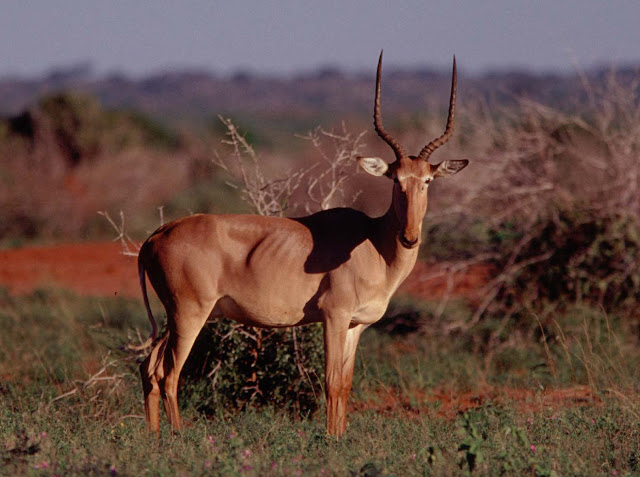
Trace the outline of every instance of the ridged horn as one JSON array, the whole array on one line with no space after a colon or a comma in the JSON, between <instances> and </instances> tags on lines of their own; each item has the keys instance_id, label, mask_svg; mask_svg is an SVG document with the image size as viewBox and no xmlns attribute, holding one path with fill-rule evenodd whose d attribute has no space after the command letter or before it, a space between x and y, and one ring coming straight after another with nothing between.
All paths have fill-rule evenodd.
<instances>
[{"instance_id":1,"label":"ridged horn","mask_svg":"<svg viewBox=\"0 0 640 477\"><path fill-rule=\"evenodd\" d=\"M377 69L376 86L374 109L374 126L377 133L393 150L398 160L405 155L404 151L400 144L388 133L384 129L382 122L380 110L381 79L381 69L383 53L383 50L381 50Z\"/></svg>"},{"instance_id":2,"label":"ridged horn","mask_svg":"<svg viewBox=\"0 0 640 477\"><path fill-rule=\"evenodd\" d=\"M428 160L431 154L439 147L445 144L450 138L453 132L454 124L456 91L457 79L456 60L454 54L453 63L453 68L450 100L448 117L445 131L442 135L425 146L419 153L418 157L425 160Z\"/></svg>"}]
</instances>

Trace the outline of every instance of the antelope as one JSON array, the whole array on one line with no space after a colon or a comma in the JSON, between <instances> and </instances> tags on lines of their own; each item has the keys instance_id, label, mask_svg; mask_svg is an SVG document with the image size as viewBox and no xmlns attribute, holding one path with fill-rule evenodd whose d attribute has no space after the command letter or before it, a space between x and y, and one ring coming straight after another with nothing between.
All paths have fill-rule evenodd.
<instances>
[{"instance_id":1,"label":"antelope","mask_svg":"<svg viewBox=\"0 0 640 477\"><path fill-rule=\"evenodd\" d=\"M145 274L166 310L167 330L140 366L146 418L149 429L159 434L159 400L161 396L170 425L176 430L181 428L177 397L179 375L197 336L207 320L224 316L243 324L259 327L291 327L317 322L323 322L325 362L326 422L328 435L339 437L346 431L347 400L351 389L357 345L362 332L382 317L392 296L414 267L421 241L422 222L427 208L427 189L433 179L454 175L468 165L468 160L446 160L436 165L429 163L430 154L449 140L453 133L457 75L454 55L449 113L444 133L424 147L417 156L408 156L400 145L383 127L380 110L382 51L378 60L374 107L374 126L377 133L393 150L396 160L389 164L379 157L357 157L358 164L372 176L387 176L394 181L391 204L384 216L373 218L352 208L334 208L299 218L288 218L247 215L192 215L161 226L142 244L138 259L139 278L145 306L152 328L151 336L144 346L150 346L157 337L157 326L149 305Z\"/></svg>"}]
</instances>

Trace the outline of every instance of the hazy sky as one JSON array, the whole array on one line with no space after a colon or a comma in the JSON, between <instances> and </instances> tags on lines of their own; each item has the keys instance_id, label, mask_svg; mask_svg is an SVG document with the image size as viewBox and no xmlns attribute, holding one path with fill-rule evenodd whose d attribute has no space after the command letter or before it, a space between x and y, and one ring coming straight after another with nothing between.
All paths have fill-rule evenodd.
<instances>
[{"instance_id":1,"label":"hazy sky","mask_svg":"<svg viewBox=\"0 0 640 477\"><path fill-rule=\"evenodd\" d=\"M118 71L137 76L173 67L195 67L227 74L240 69L281 74L329 65L358 69L374 69L379 49L385 48L385 64L399 66L448 66L455 52L460 67L474 72L516 66L532 70L571 69L575 63L583 67L595 64L618 65L632 62L640 64L640 0L517 0L461 1L397 0L391 1L359 0L199 1L67 0L3 1L0 10L0 74L36 75L57 67L89 61L98 73Z\"/></svg>"}]
</instances>

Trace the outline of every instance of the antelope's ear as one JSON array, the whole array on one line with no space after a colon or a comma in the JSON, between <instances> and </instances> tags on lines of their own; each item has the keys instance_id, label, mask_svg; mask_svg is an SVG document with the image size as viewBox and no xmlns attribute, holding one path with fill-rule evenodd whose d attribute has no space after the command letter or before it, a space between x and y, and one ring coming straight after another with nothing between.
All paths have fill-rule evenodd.
<instances>
[{"instance_id":1,"label":"antelope's ear","mask_svg":"<svg viewBox=\"0 0 640 477\"><path fill-rule=\"evenodd\" d=\"M469 161L465 159L466 160L446 160L437 165L432 166L432 170L434 178L445 177L453 175L465 168L468 165Z\"/></svg>"},{"instance_id":2,"label":"antelope's ear","mask_svg":"<svg viewBox=\"0 0 640 477\"><path fill-rule=\"evenodd\" d=\"M365 157L359 156L357 159L359 165L367 172L375 176L381 176L385 174L388 170L389 166L385 161L380 158L374 157Z\"/></svg>"}]
</instances>

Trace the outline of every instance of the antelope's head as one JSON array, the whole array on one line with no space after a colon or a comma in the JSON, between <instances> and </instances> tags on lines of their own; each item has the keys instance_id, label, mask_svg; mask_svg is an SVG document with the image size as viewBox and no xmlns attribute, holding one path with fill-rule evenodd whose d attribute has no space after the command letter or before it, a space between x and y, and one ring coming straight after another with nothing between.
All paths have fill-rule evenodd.
<instances>
[{"instance_id":1,"label":"antelope's head","mask_svg":"<svg viewBox=\"0 0 640 477\"><path fill-rule=\"evenodd\" d=\"M378 61L374 113L374 124L376 132L394 151L396 158L390 165L380 158L374 157L359 157L358 162L365 171L376 176L386 176L394 181L392 201L393 207L399 227L398 238L403 247L410 249L418 246L420 242L422 222L427 209L427 192L430 182L437 178L449 176L458 172L468 165L468 160L447 160L433 166L429 161L430 155L439 147L446 143L452 135L454 122L456 89L457 78L455 56L453 62L452 84L449 110L446 128L443 134L426 145L417 156L407 155L400 144L388 133L383 128L380 110L381 74L382 51Z\"/></svg>"}]
</instances>

